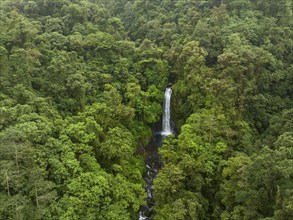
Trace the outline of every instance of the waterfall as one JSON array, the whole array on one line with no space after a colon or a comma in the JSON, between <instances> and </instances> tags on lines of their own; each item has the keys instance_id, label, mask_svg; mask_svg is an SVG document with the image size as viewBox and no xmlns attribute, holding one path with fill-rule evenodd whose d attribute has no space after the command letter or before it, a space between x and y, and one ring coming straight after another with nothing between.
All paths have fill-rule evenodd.
<instances>
[{"instance_id":1,"label":"waterfall","mask_svg":"<svg viewBox=\"0 0 293 220\"><path fill-rule=\"evenodd\" d=\"M172 89L169 87L165 89L164 104L164 109L162 123L162 128L160 131L156 130L153 130L153 134L151 139L145 150L146 150L147 154L145 161L147 172L144 177L145 183L145 187L147 194L147 202L146 206L140 207L139 220L150 220L152 211L155 205L155 202L153 196L153 181L159 171L163 166L163 162L158 152L158 148L162 146L163 139L167 136L173 134L171 126L171 111L170 109Z\"/></svg>"},{"instance_id":2,"label":"waterfall","mask_svg":"<svg viewBox=\"0 0 293 220\"><path fill-rule=\"evenodd\" d=\"M170 88L166 88L165 92L164 101L164 108L162 124L162 130L161 134L164 136L168 136L168 135L172 134L171 123L171 112L170 107L171 101L172 89Z\"/></svg>"}]
</instances>

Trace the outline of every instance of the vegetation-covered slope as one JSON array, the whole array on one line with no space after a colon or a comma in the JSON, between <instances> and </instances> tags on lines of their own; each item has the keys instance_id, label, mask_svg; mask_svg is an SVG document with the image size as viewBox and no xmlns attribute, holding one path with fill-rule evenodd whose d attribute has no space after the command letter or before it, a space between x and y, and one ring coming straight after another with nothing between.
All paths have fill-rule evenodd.
<instances>
[{"instance_id":1,"label":"vegetation-covered slope","mask_svg":"<svg viewBox=\"0 0 293 220\"><path fill-rule=\"evenodd\" d=\"M150 137L152 125L159 120L162 112L163 91L169 80L173 80L172 112L180 133L178 137L169 136L160 150L165 165L154 182L156 207L153 213L153 219L267 219L284 220L293 218L293 36L292 1L288 0L211 0L207 1L181 0L85 0L81 1L69 0L22 0L16 1L0 0L0 215L0 219L137 219L139 207L145 203L146 193L143 188L144 158L135 153L138 147L146 145Z\"/></svg>"}]
</instances>

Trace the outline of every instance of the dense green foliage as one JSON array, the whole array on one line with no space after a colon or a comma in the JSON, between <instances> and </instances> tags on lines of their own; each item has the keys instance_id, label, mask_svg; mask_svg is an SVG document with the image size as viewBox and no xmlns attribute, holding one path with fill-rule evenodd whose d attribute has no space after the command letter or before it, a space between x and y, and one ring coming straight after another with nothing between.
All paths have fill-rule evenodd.
<instances>
[{"instance_id":1,"label":"dense green foliage","mask_svg":"<svg viewBox=\"0 0 293 220\"><path fill-rule=\"evenodd\" d=\"M153 219L209 219L284 220L293 218L293 4L291 0L211 0L205 1L183 0L50 0L0 0L0 219L112 219L137 219L140 205L145 204L146 193L143 188L144 157L135 153L140 146L145 146L150 138L152 125L159 120L162 113L163 92L169 80L173 80L172 112L179 131L178 137L171 136L166 139L160 151L165 165L154 181L156 207L153 212Z\"/></svg>"}]
</instances>

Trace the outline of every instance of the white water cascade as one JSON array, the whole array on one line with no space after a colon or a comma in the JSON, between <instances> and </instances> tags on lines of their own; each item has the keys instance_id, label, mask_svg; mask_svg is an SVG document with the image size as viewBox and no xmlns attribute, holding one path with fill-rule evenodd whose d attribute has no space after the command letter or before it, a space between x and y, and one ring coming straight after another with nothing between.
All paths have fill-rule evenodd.
<instances>
[{"instance_id":1,"label":"white water cascade","mask_svg":"<svg viewBox=\"0 0 293 220\"><path fill-rule=\"evenodd\" d=\"M171 101L172 89L170 88L166 88L165 92L164 101L164 110L162 122L162 130L161 134L164 136L167 136L172 134L171 123L171 112L170 107Z\"/></svg>"},{"instance_id":2,"label":"white water cascade","mask_svg":"<svg viewBox=\"0 0 293 220\"><path fill-rule=\"evenodd\" d=\"M146 167L147 171L146 175L144 177L145 183L146 181L145 187L147 194L147 202L146 206L140 207L139 220L150 220L152 211L155 205L155 202L153 196L153 181L159 171L163 167L163 163L160 156L158 152L158 148L162 146L162 143L166 136L170 135L174 133L171 126L171 100L172 90L169 86L165 91L164 102L164 109L162 121L162 129L159 131L153 129L153 134L151 139L149 143L146 148L147 156L145 160Z\"/></svg>"}]
</instances>

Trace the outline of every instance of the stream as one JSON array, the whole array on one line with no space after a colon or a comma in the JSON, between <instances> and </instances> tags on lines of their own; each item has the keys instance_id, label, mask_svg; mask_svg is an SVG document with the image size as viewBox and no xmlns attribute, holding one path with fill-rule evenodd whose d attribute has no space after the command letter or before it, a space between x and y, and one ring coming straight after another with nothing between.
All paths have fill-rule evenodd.
<instances>
[{"instance_id":1,"label":"stream","mask_svg":"<svg viewBox=\"0 0 293 220\"><path fill-rule=\"evenodd\" d=\"M166 136L173 134L171 123L171 110L170 106L171 102L172 89L169 87L165 89L164 102L164 110L162 120L162 129L157 132L154 128L152 137L150 141L145 150L146 150L147 156L145 160L146 167L147 171L146 175L144 177L145 183L145 189L147 193L147 206L141 207L139 215L139 220L151 220L151 215L153 208L154 210L155 203L153 195L153 181L157 174L159 170L163 167L163 163L160 156L158 152L158 148L162 146L163 141Z\"/></svg>"}]
</instances>

